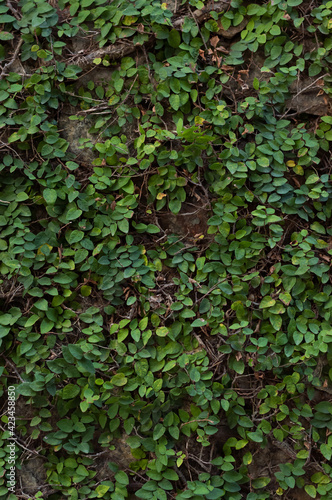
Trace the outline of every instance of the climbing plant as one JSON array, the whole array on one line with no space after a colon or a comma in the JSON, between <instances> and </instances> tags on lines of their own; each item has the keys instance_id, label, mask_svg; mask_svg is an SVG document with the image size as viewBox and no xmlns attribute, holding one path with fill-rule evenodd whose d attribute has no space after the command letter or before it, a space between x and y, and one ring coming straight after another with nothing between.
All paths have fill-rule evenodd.
<instances>
[{"instance_id":1,"label":"climbing plant","mask_svg":"<svg viewBox=\"0 0 332 500\"><path fill-rule=\"evenodd\" d=\"M331 165L332 117L331 113L332 1L272 0L258 4L237 0L219 2L128 0L1 0L0 5L0 279L1 405L0 498L91 499L261 500L279 498L332 498L332 394ZM14 385L16 394L16 492L7 491L9 465L7 392ZM32 456L42 461L41 471L32 487L23 474Z\"/></svg>"}]
</instances>

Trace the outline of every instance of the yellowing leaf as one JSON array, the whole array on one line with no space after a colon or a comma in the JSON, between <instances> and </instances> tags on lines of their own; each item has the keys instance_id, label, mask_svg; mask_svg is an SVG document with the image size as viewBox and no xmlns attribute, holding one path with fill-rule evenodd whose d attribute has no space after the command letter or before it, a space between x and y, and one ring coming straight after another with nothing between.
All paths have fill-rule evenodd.
<instances>
[{"instance_id":1,"label":"yellowing leaf","mask_svg":"<svg viewBox=\"0 0 332 500\"><path fill-rule=\"evenodd\" d=\"M98 498L102 498L106 493L109 490L110 486L104 485L98 485L96 489L97 496Z\"/></svg>"},{"instance_id":2,"label":"yellowing leaf","mask_svg":"<svg viewBox=\"0 0 332 500\"><path fill-rule=\"evenodd\" d=\"M297 165L293 168L295 169L292 171L298 175L302 175L300 176L304 175L304 171L302 167L303 166Z\"/></svg>"},{"instance_id":3,"label":"yellowing leaf","mask_svg":"<svg viewBox=\"0 0 332 500\"><path fill-rule=\"evenodd\" d=\"M47 247L48 247L51 251L53 247L46 243L42 245L38 248L37 253L39 255L45 255L45 254L42 249L44 249L42 248L46 246Z\"/></svg>"},{"instance_id":4,"label":"yellowing leaf","mask_svg":"<svg viewBox=\"0 0 332 500\"><path fill-rule=\"evenodd\" d=\"M273 307L275 305L276 301L270 296L265 296L262 300L259 306L259 308L264 308Z\"/></svg>"},{"instance_id":5,"label":"yellowing leaf","mask_svg":"<svg viewBox=\"0 0 332 500\"><path fill-rule=\"evenodd\" d=\"M82 296L86 297L90 295L92 290L93 289L89 286L85 285L83 285L80 290Z\"/></svg>"},{"instance_id":6,"label":"yellowing leaf","mask_svg":"<svg viewBox=\"0 0 332 500\"><path fill-rule=\"evenodd\" d=\"M158 199L156 200L160 200L167 196L165 193L158 193L156 198Z\"/></svg>"},{"instance_id":7,"label":"yellowing leaf","mask_svg":"<svg viewBox=\"0 0 332 500\"><path fill-rule=\"evenodd\" d=\"M135 16L125 16L124 21L123 19L123 24L127 26L129 26L137 21L138 18Z\"/></svg>"},{"instance_id":8,"label":"yellowing leaf","mask_svg":"<svg viewBox=\"0 0 332 500\"><path fill-rule=\"evenodd\" d=\"M162 3L161 6L162 10L166 10L167 8L167 3Z\"/></svg>"},{"instance_id":9,"label":"yellowing leaf","mask_svg":"<svg viewBox=\"0 0 332 500\"><path fill-rule=\"evenodd\" d=\"M288 160L290 161L287 161L286 165L289 167L295 167L296 164L295 163L293 160Z\"/></svg>"},{"instance_id":10,"label":"yellowing leaf","mask_svg":"<svg viewBox=\"0 0 332 500\"><path fill-rule=\"evenodd\" d=\"M248 465L252 463L252 456L251 452L247 452L243 457L243 461L244 465Z\"/></svg>"},{"instance_id":11,"label":"yellowing leaf","mask_svg":"<svg viewBox=\"0 0 332 500\"><path fill-rule=\"evenodd\" d=\"M158 328L157 328L156 332L157 336L161 337L165 337L168 333L169 331L167 327L160 327Z\"/></svg>"},{"instance_id":12,"label":"yellowing leaf","mask_svg":"<svg viewBox=\"0 0 332 500\"><path fill-rule=\"evenodd\" d=\"M113 384L116 386L122 386L126 385L126 384L128 380L123 373L118 373L112 377L111 382Z\"/></svg>"},{"instance_id":13,"label":"yellowing leaf","mask_svg":"<svg viewBox=\"0 0 332 500\"><path fill-rule=\"evenodd\" d=\"M95 58L93 61L94 64L99 65L101 63L102 59L100 58Z\"/></svg>"},{"instance_id":14,"label":"yellowing leaf","mask_svg":"<svg viewBox=\"0 0 332 500\"><path fill-rule=\"evenodd\" d=\"M310 485L305 485L305 488L304 488L307 494L312 498L316 498L316 494L317 494L316 488L312 485L308 484Z\"/></svg>"},{"instance_id":15,"label":"yellowing leaf","mask_svg":"<svg viewBox=\"0 0 332 500\"><path fill-rule=\"evenodd\" d=\"M195 119L195 125L201 125L205 122L204 118L200 117L201 116L196 116Z\"/></svg>"},{"instance_id":16,"label":"yellowing leaf","mask_svg":"<svg viewBox=\"0 0 332 500\"><path fill-rule=\"evenodd\" d=\"M292 296L287 292L283 293L282 292L279 296L279 298L285 305L289 305L292 299Z\"/></svg>"}]
</instances>

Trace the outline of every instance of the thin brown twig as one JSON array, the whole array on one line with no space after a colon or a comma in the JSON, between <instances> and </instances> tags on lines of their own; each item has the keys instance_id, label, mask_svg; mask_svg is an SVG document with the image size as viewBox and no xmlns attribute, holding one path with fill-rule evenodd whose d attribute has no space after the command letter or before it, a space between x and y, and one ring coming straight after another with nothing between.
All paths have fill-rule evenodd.
<instances>
[{"instance_id":1,"label":"thin brown twig","mask_svg":"<svg viewBox=\"0 0 332 500\"><path fill-rule=\"evenodd\" d=\"M23 42L23 40L21 39L18 44L10 61L3 66L0 76L0 80L2 78L6 71L14 62L18 54L20 49Z\"/></svg>"},{"instance_id":2,"label":"thin brown twig","mask_svg":"<svg viewBox=\"0 0 332 500\"><path fill-rule=\"evenodd\" d=\"M311 87L315 85L318 81L326 77L327 76L329 76L329 74L325 74L319 77L310 84L297 92L297 94L292 98L294 99L298 97L298 95L299 95L307 90Z\"/></svg>"},{"instance_id":3,"label":"thin brown twig","mask_svg":"<svg viewBox=\"0 0 332 500\"><path fill-rule=\"evenodd\" d=\"M213 9L208 5L204 5L203 9L199 10L198 9L191 13L196 23L196 24L202 22L206 17L209 13L212 10L216 12L221 12L230 6L230 2L222 1L214 3L213 8ZM184 22L186 16L182 16L178 18L172 23L175 29L181 29Z\"/></svg>"},{"instance_id":4,"label":"thin brown twig","mask_svg":"<svg viewBox=\"0 0 332 500\"><path fill-rule=\"evenodd\" d=\"M14 8L9 0L7 0L6 4L9 9L17 20L20 20L21 18L21 16L18 11Z\"/></svg>"},{"instance_id":5,"label":"thin brown twig","mask_svg":"<svg viewBox=\"0 0 332 500\"><path fill-rule=\"evenodd\" d=\"M6 364L8 364L14 371L21 382L23 383L25 382L18 371L14 364L9 360L6 358L4 358L6 362Z\"/></svg>"}]
</instances>

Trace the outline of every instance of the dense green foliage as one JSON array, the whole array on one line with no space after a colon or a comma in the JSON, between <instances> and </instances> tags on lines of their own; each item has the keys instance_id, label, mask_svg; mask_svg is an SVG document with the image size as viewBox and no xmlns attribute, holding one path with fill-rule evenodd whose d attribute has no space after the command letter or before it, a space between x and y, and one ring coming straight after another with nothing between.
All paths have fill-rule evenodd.
<instances>
[{"instance_id":1,"label":"dense green foliage","mask_svg":"<svg viewBox=\"0 0 332 500\"><path fill-rule=\"evenodd\" d=\"M0 1L0 57L2 64L0 87L0 248L1 288L0 338L3 357L0 362L2 405L6 400L6 387L14 384L26 408L16 421L18 468L21 454L30 449L44 457L46 480L36 498L104 499L123 500L131 495L133 483L137 499L193 500L290 498L293 490L313 498L331 499L332 491L332 390L331 169L332 116L328 116L331 88L332 2L273 1L259 5L235 0L207 5L198 0L175 5L148 0L58 0ZM132 462L125 468L110 460L109 478L99 480L97 457L121 439L131 448ZM79 131L88 120L89 136L82 137L80 149L94 156L90 163L74 153L59 123L65 105L72 110L71 123ZM297 97L312 85L326 102L326 116L313 116L292 108L292 87ZM198 213L207 215L200 231L183 230L183 222ZM1 465L6 469L7 416L2 415ZM1 474L0 498L23 498L24 488L7 497L6 478ZM272 455L285 449L284 459L267 467L266 448ZM88 39L87 48L76 54L72 44L76 36ZM109 74L102 84L96 83L96 66ZM253 60L263 61L254 74L250 69ZM231 40L226 33L242 25ZM299 90L298 84L304 77L308 83Z\"/></svg>"}]
</instances>

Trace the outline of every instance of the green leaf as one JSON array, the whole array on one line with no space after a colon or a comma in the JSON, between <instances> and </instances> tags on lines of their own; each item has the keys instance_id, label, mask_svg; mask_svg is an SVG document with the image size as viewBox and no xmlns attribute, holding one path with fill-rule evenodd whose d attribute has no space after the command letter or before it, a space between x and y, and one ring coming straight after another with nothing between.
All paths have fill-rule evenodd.
<instances>
[{"instance_id":1,"label":"green leaf","mask_svg":"<svg viewBox=\"0 0 332 500\"><path fill-rule=\"evenodd\" d=\"M38 315L33 314L30 318L29 317L24 326L26 328L27 328L33 325L40 319Z\"/></svg>"},{"instance_id":2,"label":"green leaf","mask_svg":"<svg viewBox=\"0 0 332 500\"><path fill-rule=\"evenodd\" d=\"M83 353L81 347L77 345L69 344L68 343L68 348L70 352L70 353L73 357L77 359L81 359L83 355Z\"/></svg>"},{"instance_id":3,"label":"green leaf","mask_svg":"<svg viewBox=\"0 0 332 500\"><path fill-rule=\"evenodd\" d=\"M42 147L41 154L43 156L49 156L52 152L53 154L53 147L51 145L47 144L46 144Z\"/></svg>"},{"instance_id":4,"label":"green leaf","mask_svg":"<svg viewBox=\"0 0 332 500\"><path fill-rule=\"evenodd\" d=\"M82 240L84 236L84 231L74 230L67 235L66 233L66 238L69 244L73 244L78 242Z\"/></svg>"},{"instance_id":5,"label":"green leaf","mask_svg":"<svg viewBox=\"0 0 332 500\"><path fill-rule=\"evenodd\" d=\"M316 405L315 406L315 410L322 413L327 414L331 414L332 416L332 403L331 403L328 401L322 401Z\"/></svg>"},{"instance_id":6,"label":"green leaf","mask_svg":"<svg viewBox=\"0 0 332 500\"><path fill-rule=\"evenodd\" d=\"M250 16L252 16L256 14L256 13L260 11L261 7L260 5L254 4L250 4L247 8L247 14Z\"/></svg>"},{"instance_id":7,"label":"green leaf","mask_svg":"<svg viewBox=\"0 0 332 500\"><path fill-rule=\"evenodd\" d=\"M170 200L169 205L169 209L170 209L172 213L177 214L180 212L181 208L181 202L177 199L173 199L175 200Z\"/></svg>"},{"instance_id":8,"label":"green leaf","mask_svg":"<svg viewBox=\"0 0 332 500\"><path fill-rule=\"evenodd\" d=\"M74 424L72 420L68 419L64 419L57 422L57 425L59 428L61 430L68 433L72 432Z\"/></svg>"},{"instance_id":9,"label":"green leaf","mask_svg":"<svg viewBox=\"0 0 332 500\"><path fill-rule=\"evenodd\" d=\"M45 299L39 299L33 306L42 311L47 311L49 306L47 300Z\"/></svg>"},{"instance_id":10,"label":"green leaf","mask_svg":"<svg viewBox=\"0 0 332 500\"><path fill-rule=\"evenodd\" d=\"M164 478L165 478L171 481L177 481L179 478L178 474L172 469L168 469L162 472Z\"/></svg>"},{"instance_id":11,"label":"green leaf","mask_svg":"<svg viewBox=\"0 0 332 500\"><path fill-rule=\"evenodd\" d=\"M57 197L57 193L55 189L51 189L47 188L43 190L43 196L47 204L54 204L56 201Z\"/></svg>"},{"instance_id":12,"label":"green leaf","mask_svg":"<svg viewBox=\"0 0 332 500\"><path fill-rule=\"evenodd\" d=\"M314 474L310 478L312 482L318 484L327 484L330 482L330 478L326 475L321 472L318 472Z\"/></svg>"},{"instance_id":13,"label":"green leaf","mask_svg":"<svg viewBox=\"0 0 332 500\"><path fill-rule=\"evenodd\" d=\"M146 229L147 233L152 234L156 234L160 232L160 231L159 227L153 224L149 224Z\"/></svg>"},{"instance_id":14,"label":"green leaf","mask_svg":"<svg viewBox=\"0 0 332 500\"><path fill-rule=\"evenodd\" d=\"M14 38L14 35L11 33L2 31L0 34L0 40L6 41L10 40Z\"/></svg>"},{"instance_id":15,"label":"green leaf","mask_svg":"<svg viewBox=\"0 0 332 500\"><path fill-rule=\"evenodd\" d=\"M181 37L180 34L177 30L173 29L172 29L169 34L168 38L168 42L171 47L176 48L180 45L181 41Z\"/></svg>"},{"instance_id":16,"label":"green leaf","mask_svg":"<svg viewBox=\"0 0 332 500\"><path fill-rule=\"evenodd\" d=\"M313 77L321 73L322 69L323 69L321 64L317 63L310 64L308 72L310 77Z\"/></svg>"},{"instance_id":17,"label":"green leaf","mask_svg":"<svg viewBox=\"0 0 332 500\"><path fill-rule=\"evenodd\" d=\"M44 318L41 323L40 328L40 332L41 334L45 334L51 331L54 326L54 322L48 319L49 318Z\"/></svg>"},{"instance_id":18,"label":"green leaf","mask_svg":"<svg viewBox=\"0 0 332 500\"><path fill-rule=\"evenodd\" d=\"M247 432L247 437L253 441L259 443L263 441L263 435L261 431L259 430L255 431L257 432Z\"/></svg>"},{"instance_id":19,"label":"green leaf","mask_svg":"<svg viewBox=\"0 0 332 500\"><path fill-rule=\"evenodd\" d=\"M127 475L124 471L119 471L119 472L115 474L115 480L122 485L127 486L129 483L129 479Z\"/></svg>"},{"instance_id":20,"label":"green leaf","mask_svg":"<svg viewBox=\"0 0 332 500\"><path fill-rule=\"evenodd\" d=\"M205 325L207 325L207 321L202 318L198 318L192 322L191 325L193 327L201 327Z\"/></svg>"},{"instance_id":21,"label":"green leaf","mask_svg":"<svg viewBox=\"0 0 332 500\"><path fill-rule=\"evenodd\" d=\"M320 234L324 234L326 233L325 229L323 225L316 221L310 225L310 227L311 229L316 232Z\"/></svg>"},{"instance_id":22,"label":"green leaf","mask_svg":"<svg viewBox=\"0 0 332 500\"><path fill-rule=\"evenodd\" d=\"M201 376L200 377L200 372L196 369L198 368L191 368L189 372L189 375L192 381L197 382L200 380Z\"/></svg>"},{"instance_id":23,"label":"green leaf","mask_svg":"<svg viewBox=\"0 0 332 500\"><path fill-rule=\"evenodd\" d=\"M72 161L68 161L67 163L66 161L66 167L70 170L74 170L78 168L79 166L80 165Z\"/></svg>"},{"instance_id":24,"label":"green leaf","mask_svg":"<svg viewBox=\"0 0 332 500\"><path fill-rule=\"evenodd\" d=\"M33 391L29 383L21 383L17 388L16 390L18 394L20 394L24 396L31 396L35 395L35 391Z\"/></svg>"},{"instance_id":25,"label":"green leaf","mask_svg":"<svg viewBox=\"0 0 332 500\"><path fill-rule=\"evenodd\" d=\"M69 383L63 388L62 393L62 398L65 400L74 399L80 392L80 387L76 385Z\"/></svg>"},{"instance_id":26,"label":"green leaf","mask_svg":"<svg viewBox=\"0 0 332 500\"><path fill-rule=\"evenodd\" d=\"M282 318L280 315L274 314L270 314L269 318L271 324L276 331L279 331L282 325Z\"/></svg>"},{"instance_id":27,"label":"green leaf","mask_svg":"<svg viewBox=\"0 0 332 500\"><path fill-rule=\"evenodd\" d=\"M74 220L80 217L82 214L83 213L82 210L76 208L73 208L69 209L66 215L67 220L72 221L70 220Z\"/></svg>"},{"instance_id":28,"label":"green leaf","mask_svg":"<svg viewBox=\"0 0 332 500\"><path fill-rule=\"evenodd\" d=\"M169 102L172 108L176 111L179 109L180 105L180 99L179 95L175 94L172 94L170 97Z\"/></svg>"},{"instance_id":29,"label":"green leaf","mask_svg":"<svg viewBox=\"0 0 332 500\"><path fill-rule=\"evenodd\" d=\"M118 373L112 377L110 382L116 386L123 386L127 384L128 380L126 376L122 373Z\"/></svg>"},{"instance_id":30,"label":"green leaf","mask_svg":"<svg viewBox=\"0 0 332 500\"><path fill-rule=\"evenodd\" d=\"M272 297L268 295L263 298L259 306L259 308L266 308L274 306L276 302Z\"/></svg>"},{"instance_id":31,"label":"green leaf","mask_svg":"<svg viewBox=\"0 0 332 500\"><path fill-rule=\"evenodd\" d=\"M281 30L279 26L278 25L274 25L270 30L271 31L269 31L271 35L276 36L277 36L281 34Z\"/></svg>"},{"instance_id":32,"label":"green leaf","mask_svg":"<svg viewBox=\"0 0 332 500\"><path fill-rule=\"evenodd\" d=\"M317 491L316 490L315 486L311 485L305 485L304 490L305 488L306 493L312 498L316 498Z\"/></svg>"},{"instance_id":33,"label":"green leaf","mask_svg":"<svg viewBox=\"0 0 332 500\"><path fill-rule=\"evenodd\" d=\"M3 251L7 249L8 248L8 244L7 243L4 239L0 239L0 251Z\"/></svg>"},{"instance_id":34,"label":"green leaf","mask_svg":"<svg viewBox=\"0 0 332 500\"><path fill-rule=\"evenodd\" d=\"M166 431L166 429L162 424L158 423L155 427L153 433L153 439L156 440L160 439L160 437L162 437Z\"/></svg>"},{"instance_id":35,"label":"green leaf","mask_svg":"<svg viewBox=\"0 0 332 500\"><path fill-rule=\"evenodd\" d=\"M119 221L118 220L117 224L120 231L127 234L129 231L129 223L127 219L123 219Z\"/></svg>"},{"instance_id":36,"label":"green leaf","mask_svg":"<svg viewBox=\"0 0 332 500\"><path fill-rule=\"evenodd\" d=\"M127 440L127 444L128 444L130 448L135 449L140 447L142 443L141 444L141 439L137 436L130 436Z\"/></svg>"},{"instance_id":37,"label":"green leaf","mask_svg":"<svg viewBox=\"0 0 332 500\"><path fill-rule=\"evenodd\" d=\"M322 454L327 460L331 460L332 456L332 447L327 445L328 444L323 443L320 447L320 450Z\"/></svg>"},{"instance_id":38,"label":"green leaf","mask_svg":"<svg viewBox=\"0 0 332 500\"><path fill-rule=\"evenodd\" d=\"M17 202L21 202L27 200L29 198L28 194L24 192L21 192L17 194L16 200Z\"/></svg>"},{"instance_id":39,"label":"green leaf","mask_svg":"<svg viewBox=\"0 0 332 500\"><path fill-rule=\"evenodd\" d=\"M232 367L236 372L237 373L242 375L244 372L245 366L243 361L241 360L233 360L232 365Z\"/></svg>"},{"instance_id":40,"label":"green leaf","mask_svg":"<svg viewBox=\"0 0 332 500\"><path fill-rule=\"evenodd\" d=\"M259 489L264 488L270 483L271 479L272 478L266 477L261 477L253 480L252 484L255 489Z\"/></svg>"}]
</instances>

